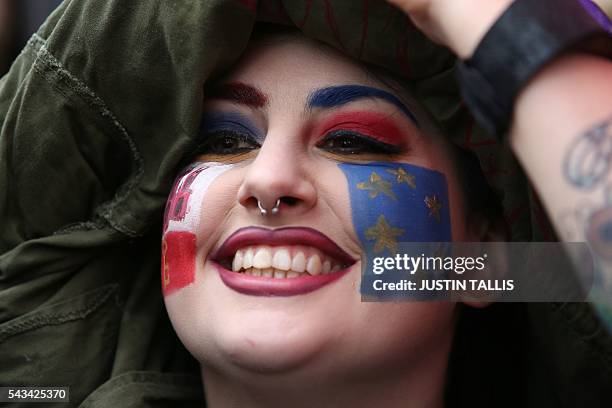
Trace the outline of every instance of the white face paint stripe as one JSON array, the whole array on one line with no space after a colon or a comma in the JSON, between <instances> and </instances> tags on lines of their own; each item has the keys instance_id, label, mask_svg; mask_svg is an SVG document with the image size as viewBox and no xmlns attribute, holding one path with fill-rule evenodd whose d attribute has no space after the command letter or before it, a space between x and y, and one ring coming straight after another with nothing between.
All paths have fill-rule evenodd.
<instances>
[{"instance_id":1,"label":"white face paint stripe","mask_svg":"<svg viewBox=\"0 0 612 408\"><path fill-rule=\"evenodd\" d=\"M165 232L172 231L184 231L195 232L199 229L202 206L205 194L210 186L215 180L220 175L234 167L234 164L202 163L198 163L190 170L176 181L167 205L171 206L168 216ZM186 205L183 215L177 219L173 219L173 212L177 206ZM190 184L189 182L190 177L192 179Z\"/></svg>"}]
</instances>

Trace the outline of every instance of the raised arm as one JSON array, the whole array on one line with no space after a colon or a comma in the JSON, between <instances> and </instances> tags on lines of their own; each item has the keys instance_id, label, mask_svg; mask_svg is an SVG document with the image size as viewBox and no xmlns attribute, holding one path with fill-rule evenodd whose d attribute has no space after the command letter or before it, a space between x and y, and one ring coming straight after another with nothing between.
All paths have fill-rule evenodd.
<instances>
[{"instance_id":1,"label":"raised arm","mask_svg":"<svg viewBox=\"0 0 612 408\"><path fill-rule=\"evenodd\" d=\"M545 64L518 92L514 101L513 114L509 118L506 137L538 192L559 235L564 241L586 241L595 256L598 271L590 299L597 304L612 327L612 176L612 59L576 50L567 51ZM488 31L511 5L513 0L435 0L427 1L396 0L391 1L409 14L414 22L433 39L449 47L463 60L471 58ZM603 50L608 49L608 55L612 55L612 38L597 44ZM516 26L516 33L524 38L525 27ZM600 25L605 29L605 17L600 15ZM588 8L587 2L575 0ZM505 83L499 83L494 86L503 87Z\"/></svg>"}]
</instances>

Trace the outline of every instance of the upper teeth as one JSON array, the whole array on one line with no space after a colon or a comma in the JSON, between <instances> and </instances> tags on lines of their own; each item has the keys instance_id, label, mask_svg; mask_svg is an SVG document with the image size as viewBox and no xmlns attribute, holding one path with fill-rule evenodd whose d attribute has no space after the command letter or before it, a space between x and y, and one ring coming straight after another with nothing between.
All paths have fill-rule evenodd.
<instances>
[{"instance_id":1,"label":"upper teeth","mask_svg":"<svg viewBox=\"0 0 612 408\"><path fill-rule=\"evenodd\" d=\"M280 275L277 277L296 277L300 274L306 272L311 275L316 275L334 272L341 269L342 265L338 262L322 253L314 248L308 247L286 246L273 247L265 246L244 247L237 251L232 262L232 269L236 272L243 270L253 272L249 270L254 268L256 276L258 274L257 270L267 270L271 268L277 271L290 271L296 273L273 273L272 276ZM267 276L265 272L262 276Z\"/></svg>"}]
</instances>

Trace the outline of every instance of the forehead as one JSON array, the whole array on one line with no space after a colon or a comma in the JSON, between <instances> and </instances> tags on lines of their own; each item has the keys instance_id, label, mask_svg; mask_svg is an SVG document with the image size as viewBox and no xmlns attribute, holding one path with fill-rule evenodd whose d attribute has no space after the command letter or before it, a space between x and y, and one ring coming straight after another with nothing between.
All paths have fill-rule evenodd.
<instances>
[{"instance_id":1,"label":"forehead","mask_svg":"<svg viewBox=\"0 0 612 408\"><path fill-rule=\"evenodd\" d=\"M229 100L254 108L262 108L287 112L303 108L333 108L355 101L384 102L397 108L416 124L417 105L404 88L386 74L381 74L350 58L330 47L296 33L269 35L252 42L241 59L228 74L215 83L208 86L207 96L215 100Z\"/></svg>"},{"instance_id":2,"label":"forehead","mask_svg":"<svg viewBox=\"0 0 612 408\"><path fill-rule=\"evenodd\" d=\"M242 58L222 80L222 82L232 82L237 81L255 84L270 94L279 93L286 93L302 94L315 88L346 83L360 84L381 87L381 83L372 79L363 66L329 47L297 34L283 34L275 36L267 36L252 42Z\"/></svg>"}]
</instances>

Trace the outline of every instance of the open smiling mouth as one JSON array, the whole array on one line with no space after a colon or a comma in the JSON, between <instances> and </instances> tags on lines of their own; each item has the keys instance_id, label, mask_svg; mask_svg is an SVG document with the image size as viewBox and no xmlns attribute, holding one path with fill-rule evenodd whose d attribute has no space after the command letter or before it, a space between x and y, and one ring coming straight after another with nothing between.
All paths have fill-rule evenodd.
<instances>
[{"instance_id":1,"label":"open smiling mouth","mask_svg":"<svg viewBox=\"0 0 612 408\"><path fill-rule=\"evenodd\" d=\"M290 227L273 230L256 227L247 227L233 233L210 258L218 270L222 281L230 288L245 294L264 296L289 296L310 292L331 283L345 274L356 261L329 238L323 234L311 228Z\"/></svg>"}]
</instances>

